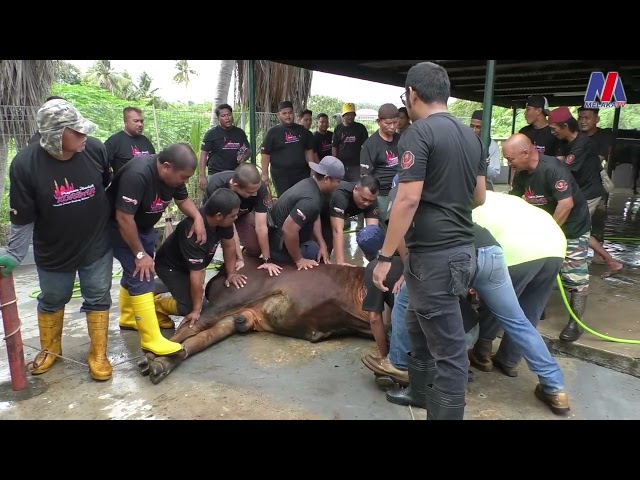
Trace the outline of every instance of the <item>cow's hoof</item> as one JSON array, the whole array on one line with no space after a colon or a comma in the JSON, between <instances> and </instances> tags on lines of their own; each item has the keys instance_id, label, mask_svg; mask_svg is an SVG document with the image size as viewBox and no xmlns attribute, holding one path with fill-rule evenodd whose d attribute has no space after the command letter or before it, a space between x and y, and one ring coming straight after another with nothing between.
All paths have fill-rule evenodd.
<instances>
[{"instance_id":1,"label":"cow's hoof","mask_svg":"<svg viewBox=\"0 0 640 480\"><path fill-rule=\"evenodd\" d=\"M149 375L149 363L147 358L143 357L137 364L139 369L142 376L146 376Z\"/></svg>"},{"instance_id":2,"label":"cow's hoof","mask_svg":"<svg viewBox=\"0 0 640 480\"><path fill-rule=\"evenodd\" d=\"M244 333L248 331L250 327L246 317L243 315L239 315L235 317L234 318L234 327L237 333Z\"/></svg>"},{"instance_id":3,"label":"cow's hoof","mask_svg":"<svg viewBox=\"0 0 640 480\"><path fill-rule=\"evenodd\" d=\"M162 359L157 359L149 364L149 376L152 384L156 385L162 381L170 372L161 362Z\"/></svg>"}]
</instances>

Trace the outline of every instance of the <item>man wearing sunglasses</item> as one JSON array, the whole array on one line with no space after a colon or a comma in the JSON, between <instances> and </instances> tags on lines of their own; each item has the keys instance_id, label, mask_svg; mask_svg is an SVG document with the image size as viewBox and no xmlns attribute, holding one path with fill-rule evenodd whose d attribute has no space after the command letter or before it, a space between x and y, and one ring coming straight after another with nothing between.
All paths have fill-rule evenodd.
<instances>
[{"instance_id":1,"label":"man wearing sunglasses","mask_svg":"<svg viewBox=\"0 0 640 480\"><path fill-rule=\"evenodd\" d=\"M435 63L423 62L412 67L407 74L404 93L401 97L414 124L401 136L398 147L399 159L399 186L389 216L388 230L373 273L374 283L379 290L386 291L385 280L390 270L392 256L404 236L410 254L405 265L405 279L409 295L406 322L411 342L411 356L429 365L434 374L426 384L426 400L427 418L435 420L463 420L468 370L467 347L459 297L466 292L475 272L476 259L472 215L473 205L482 205L486 196L486 165L480 140L467 125L463 125L448 112L447 103L450 96L450 82L446 70Z\"/></svg>"}]
</instances>

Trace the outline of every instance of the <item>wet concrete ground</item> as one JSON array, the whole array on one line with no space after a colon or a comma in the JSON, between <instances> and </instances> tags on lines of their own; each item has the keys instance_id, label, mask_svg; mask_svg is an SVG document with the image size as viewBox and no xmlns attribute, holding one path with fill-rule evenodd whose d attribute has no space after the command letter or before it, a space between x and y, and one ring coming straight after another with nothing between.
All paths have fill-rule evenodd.
<instances>
[{"instance_id":1,"label":"wet concrete ground","mask_svg":"<svg viewBox=\"0 0 640 480\"><path fill-rule=\"evenodd\" d=\"M316 344L265 333L251 333L232 337L187 360L158 385L152 385L149 379L140 375L136 365L140 352L137 332L121 332L117 325L117 303L118 279L114 279L112 293L115 307L111 311L110 337L108 355L114 367L114 376L109 382L97 383L90 378L86 364L88 344L85 316L79 312L81 299L73 299L67 307L63 339L64 361L59 361L52 370L39 377L28 376L30 387L22 392L12 391L5 343L0 344L0 419L390 419L407 420L425 418L425 410L392 405L376 386L371 372L362 365L360 357L376 348L372 341L355 338L332 340ZM497 372L488 373L476 372L474 382L470 383L465 419L640 419L639 401L640 379L575 358L559 356L572 406L569 417L556 417L532 393L538 380L523 365L517 378L509 378ZM640 256L636 245L607 242L604 246L627 261L629 269L616 279L599 280L596 274L605 267L592 266L592 286L586 322L604 333L640 339L637 281L639 276ZM22 266L14 272L26 362L33 360L39 349L35 299L29 297L38 287L35 266ZM593 361L593 351L608 351L614 360L624 358L636 360L640 357L640 347L603 342L586 333L576 344L585 346L577 354ZM622 194L611 199L622 222L617 226L629 236L638 236L637 199L624 210L626 201ZM566 319L557 301L556 292L549 308L547 320L541 323L540 330L547 340L556 338ZM346 252L357 262L362 262L352 234ZM609 216L616 222L616 214Z\"/></svg>"}]
</instances>

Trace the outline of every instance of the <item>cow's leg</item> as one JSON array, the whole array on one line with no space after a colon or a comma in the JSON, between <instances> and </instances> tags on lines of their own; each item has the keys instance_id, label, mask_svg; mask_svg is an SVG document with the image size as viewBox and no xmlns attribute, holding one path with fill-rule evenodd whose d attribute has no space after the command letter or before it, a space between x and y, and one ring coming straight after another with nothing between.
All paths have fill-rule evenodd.
<instances>
[{"instance_id":1,"label":"cow's leg","mask_svg":"<svg viewBox=\"0 0 640 480\"><path fill-rule=\"evenodd\" d=\"M257 313L252 310L247 309L231 316L224 317L211 327L187 338L182 343L183 349L175 355L167 356L156 356L153 360L149 362L149 373L150 379L153 384L157 384L162 380L185 359L232 335L237 332L242 333L246 332L252 329L257 322Z\"/></svg>"},{"instance_id":2,"label":"cow's leg","mask_svg":"<svg viewBox=\"0 0 640 480\"><path fill-rule=\"evenodd\" d=\"M192 329L186 323L178 329L170 339L172 341L178 343L182 343L187 339L198 334L202 327L197 323ZM149 375L150 371L149 369L150 363L154 361L157 355L152 352L146 352L143 358L138 363L138 367L142 375L145 376ZM176 353L176 355L183 354L183 351Z\"/></svg>"}]
</instances>

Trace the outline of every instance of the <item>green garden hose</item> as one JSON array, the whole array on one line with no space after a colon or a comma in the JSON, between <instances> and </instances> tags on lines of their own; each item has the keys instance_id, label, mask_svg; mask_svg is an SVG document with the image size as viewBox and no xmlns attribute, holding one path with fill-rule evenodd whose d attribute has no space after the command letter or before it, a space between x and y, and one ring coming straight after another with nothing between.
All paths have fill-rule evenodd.
<instances>
[{"instance_id":1,"label":"green garden hose","mask_svg":"<svg viewBox=\"0 0 640 480\"><path fill-rule=\"evenodd\" d=\"M617 338L608 336L600 333L590 328L583 323L575 314L571 308L568 300L566 294L565 290L562 284L560 274L557 277L557 282L566 308L570 315L576 323L586 331L595 336L602 339L613 342L617 343L632 344L640 344L640 340L624 339Z\"/></svg>"}]
</instances>

